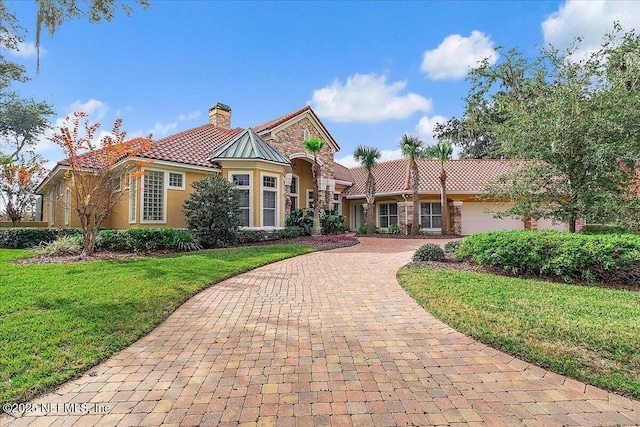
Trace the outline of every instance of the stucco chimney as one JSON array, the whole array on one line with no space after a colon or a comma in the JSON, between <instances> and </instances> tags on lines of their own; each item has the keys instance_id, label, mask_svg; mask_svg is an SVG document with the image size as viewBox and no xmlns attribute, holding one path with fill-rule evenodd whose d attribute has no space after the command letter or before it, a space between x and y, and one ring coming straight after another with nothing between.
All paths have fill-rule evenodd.
<instances>
[{"instance_id":1,"label":"stucco chimney","mask_svg":"<svg viewBox=\"0 0 640 427\"><path fill-rule=\"evenodd\" d=\"M231 107L227 105L218 102L209 107L209 123L217 127L226 129L230 129L231 119Z\"/></svg>"}]
</instances>

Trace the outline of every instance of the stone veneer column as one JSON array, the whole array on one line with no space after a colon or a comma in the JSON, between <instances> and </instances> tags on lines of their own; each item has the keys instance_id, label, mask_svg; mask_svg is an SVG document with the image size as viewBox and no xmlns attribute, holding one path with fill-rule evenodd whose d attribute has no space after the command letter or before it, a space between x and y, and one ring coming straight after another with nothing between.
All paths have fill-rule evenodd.
<instances>
[{"instance_id":1,"label":"stone veneer column","mask_svg":"<svg viewBox=\"0 0 640 427\"><path fill-rule=\"evenodd\" d=\"M413 202L407 202L407 218L406 231L405 229L406 234L411 234L411 229L413 221Z\"/></svg>"},{"instance_id":2,"label":"stone veneer column","mask_svg":"<svg viewBox=\"0 0 640 427\"><path fill-rule=\"evenodd\" d=\"M291 212L291 202L290 191L291 187L292 175L291 173L287 173L284 178L284 182L285 186L284 189L285 211L285 225L286 223L286 219L290 216Z\"/></svg>"},{"instance_id":3,"label":"stone veneer column","mask_svg":"<svg viewBox=\"0 0 640 427\"><path fill-rule=\"evenodd\" d=\"M462 235L462 226L461 222L462 218L461 209L463 202L459 201L452 201L449 205L451 232L454 235Z\"/></svg>"}]
</instances>

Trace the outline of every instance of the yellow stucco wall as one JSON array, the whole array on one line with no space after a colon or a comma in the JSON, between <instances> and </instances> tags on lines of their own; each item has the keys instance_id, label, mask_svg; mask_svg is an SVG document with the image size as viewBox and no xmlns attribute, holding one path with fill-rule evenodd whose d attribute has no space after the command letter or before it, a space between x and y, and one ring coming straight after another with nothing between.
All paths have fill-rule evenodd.
<instances>
[{"instance_id":1,"label":"yellow stucco wall","mask_svg":"<svg viewBox=\"0 0 640 427\"><path fill-rule=\"evenodd\" d=\"M277 188L276 227L285 227L284 182L284 175L289 172L289 167L279 164L269 162L255 161L231 160L219 161L222 167L222 176L231 182L233 174L249 174L250 178L251 191L250 212L250 222L249 227L262 227L261 214L262 176L273 176L277 177Z\"/></svg>"}]
</instances>

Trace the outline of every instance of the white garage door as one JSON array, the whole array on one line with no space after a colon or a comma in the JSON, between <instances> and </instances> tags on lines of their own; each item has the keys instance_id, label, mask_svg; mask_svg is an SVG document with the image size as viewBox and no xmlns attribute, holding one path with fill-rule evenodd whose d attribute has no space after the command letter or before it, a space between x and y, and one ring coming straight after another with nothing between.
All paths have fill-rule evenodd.
<instances>
[{"instance_id":1,"label":"white garage door","mask_svg":"<svg viewBox=\"0 0 640 427\"><path fill-rule=\"evenodd\" d=\"M498 206L492 203L484 202L464 202L461 208L462 224L462 235L469 235L475 233L489 231L512 230L521 230L524 228L522 220L509 218L500 219L494 218L492 213L486 212L490 210L494 211L507 209L508 205L502 205Z\"/></svg>"},{"instance_id":2,"label":"white garage door","mask_svg":"<svg viewBox=\"0 0 640 427\"><path fill-rule=\"evenodd\" d=\"M559 223L553 224L552 220L546 219L542 219L538 220L538 230L554 230L558 231L563 232L568 230L567 225L568 224L563 223Z\"/></svg>"}]
</instances>

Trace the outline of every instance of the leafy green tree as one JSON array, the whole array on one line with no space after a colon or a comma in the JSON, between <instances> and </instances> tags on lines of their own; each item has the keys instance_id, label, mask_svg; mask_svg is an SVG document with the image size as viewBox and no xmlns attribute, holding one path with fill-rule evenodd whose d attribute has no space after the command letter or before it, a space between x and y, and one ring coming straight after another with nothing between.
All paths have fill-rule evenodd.
<instances>
[{"instance_id":1,"label":"leafy green tree","mask_svg":"<svg viewBox=\"0 0 640 427\"><path fill-rule=\"evenodd\" d=\"M320 216L321 214L319 196L318 180L319 178L319 165L317 158L321 150L325 146L326 141L315 138L310 138L312 139L302 141L304 149L312 153L313 155L312 173L313 185L313 200L314 220L312 232L312 236L318 236L322 234L321 225L321 220Z\"/></svg>"},{"instance_id":2,"label":"leafy green tree","mask_svg":"<svg viewBox=\"0 0 640 427\"><path fill-rule=\"evenodd\" d=\"M496 49L503 60L497 64L491 65L488 59L481 61L478 67L472 69L466 79L471 84L471 89L465 100L465 109L461 118L454 117L443 123L439 123L435 126L434 135L438 141L446 141L461 148L460 158L486 159L497 159L506 157L501 143L494 130L505 122L504 112L496 100L520 102L531 95L526 86L526 80L532 78L539 60L527 60L516 48L506 51L501 48Z\"/></svg>"},{"instance_id":3,"label":"leafy green tree","mask_svg":"<svg viewBox=\"0 0 640 427\"><path fill-rule=\"evenodd\" d=\"M600 48L587 56L577 57L576 52L579 42L562 52L551 47L541 50L539 58L528 60L517 52L491 67L486 64L471 72L474 83L469 99L483 99L499 112L502 122L488 125L488 131L500 142L502 152L509 158L523 160L518 168L491 187L489 191L503 201L514 204L501 215L551 219L570 223L570 231L575 231L576 220L583 218L591 222L617 222L638 223L640 209L638 195L632 192L637 187L638 155L640 147L640 38L632 31L624 34L617 25L614 31L606 36Z\"/></svg>"},{"instance_id":4,"label":"leafy green tree","mask_svg":"<svg viewBox=\"0 0 640 427\"><path fill-rule=\"evenodd\" d=\"M235 241L237 236L237 231L240 223L239 216L239 193L232 183L218 175L212 175L192 184L194 191L184 203L183 210L186 216L189 230L206 247L218 247L226 245Z\"/></svg>"},{"instance_id":5,"label":"leafy green tree","mask_svg":"<svg viewBox=\"0 0 640 427\"><path fill-rule=\"evenodd\" d=\"M44 102L38 103L31 99L21 99L15 94L2 99L0 97L0 163L17 162L23 150L35 144L40 136L50 127L50 123L49 119L54 113L50 105Z\"/></svg>"},{"instance_id":6,"label":"leafy green tree","mask_svg":"<svg viewBox=\"0 0 640 427\"><path fill-rule=\"evenodd\" d=\"M403 134L399 145L403 156L409 159L411 183L413 207L411 235L416 236L420 234L420 206L418 190L419 188L419 171L417 165L416 158L424 157L425 153L423 146L423 141L416 137L408 134Z\"/></svg>"},{"instance_id":7,"label":"leafy green tree","mask_svg":"<svg viewBox=\"0 0 640 427\"><path fill-rule=\"evenodd\" d=\"M367 233L372 235L375 231L374 208L376 185L373 173L373 169L377 162L377 160L381 158L381 153L377 148L358 145L354 151L353 158L367 169L366 194L365 192L366 202L363 206L366 220Z\"/></svg>"},{"instance_id":8,"label":"leafy green tree","mask_svg":"<svg viewBox=\"0 0 640 427\"><path fill-rule=\"evenodd\" d=\"M45 28L52 37L59 26L65 22L76 18L85 19L92 23L96 23L104 21L110 22L115 15L118 9L122 10L128 17L133 13L132 2L146 9L149 5L149 0L136 0L132 1L115 0L35 0L38 5L38 10L36 18L36 29L35 42L38 53L38 70L39 68L39 53L41 38L41 32Z\"/></svg>"}]
</instances>

